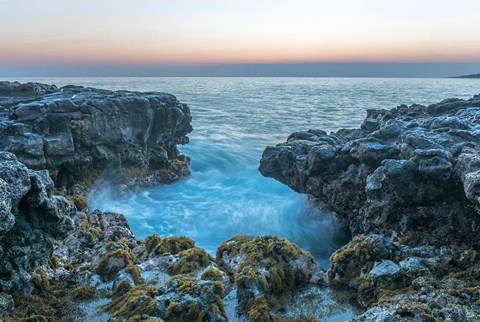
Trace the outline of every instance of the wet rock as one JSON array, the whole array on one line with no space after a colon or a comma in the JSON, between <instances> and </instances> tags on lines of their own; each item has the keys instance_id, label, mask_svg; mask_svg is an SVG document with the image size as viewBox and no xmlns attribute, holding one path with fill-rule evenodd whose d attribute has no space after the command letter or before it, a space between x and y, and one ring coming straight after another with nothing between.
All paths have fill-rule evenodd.
<instances>
[{"instance_id":1,"label":"wet rock","mask_svg":"<svg viewBox=\"0 0 480 322\"><path fill-rule=\"evenodd\" d=\"M314 281L322 285L323 279L323 269L316 264L311 255L301 250L295 245L284 239L271 236L261 237L237 236L223 243L217 250L217 262L235 281L239 313L244 313L251 321L269 321L274 318L275 301L283 297L289 297L300 287Z\"/></svg>"},{"instance_id":2,"label":"wet rock","mask_svg":"<svg viewBox=\"0 0 480 322\"><path fill-rule=\"evenodd\" d=\"M373 277L375 278L379 278L387 276L394 276L399 274L401 269L399 265L390 260L382 260L381 262L374 265L372 269L368 274Z\"/></svg>"},{"instance_id":3,"label":"wet rock","mask_svg":"<svg viewBox=\"0 0 480 322\"><path fill-rule=\"evenodd\" d=\"M445 247L441 249L433 247L410 247L390 241L383 236L378 235L360 236L356 237L347 245L333 254L331 258L331 267L327 274L328 282L334 289L346 291L352 298L365 308L366 312L355 318L352 321L461 321L477 321L480 317L478 302L480 295L480 284L476 277L478 273L478 262L472 261L460 268L455 262L451 251Z\"/></svg>"},{"instance_id":4,"label":"wet rock","mask_svg":"<svg viewBox=\"0 0 480 322\"><path fill-rule=\"evenodd\" d=\"M187 134L192 131L190 110L187 105L179 103L175 97L169 94L156 92L143 93L123 91L112 91L72 86L58 87L35 83L0 82L0 103L5 109L5 113L0 116L0 150L12 151L22 163L33 169L48 169L57 187L65 188L73 195L84 193L90 188L96 178L107 169L109 182L114 181L132 186L152 185L162 182L171 182L188 174L189 158L179 154L176 145L188 143Z\"/></svg>"},{"instance_id":5,"label":"wet rock","mask_svg":"<svg viewBox=\"0 0 480 322\"><path fill-rule=\"evenodd\" d=\"M297 191L315 196L325 203L348 224L353 235L379 233L389 236L397 236L405 242L440 245L467 242L474 245L479 243L480 153L480 97L476 96L468 100L449 99L427 107L419 105L406 106L402 105L390 110L367 110L367 116L360 129L338 131L330 134L312 130L292 134L285 143L265 148L260 165L260 170L263 175L277 179Z\"/></svg>"},{"instance_id":6,"label":"wet rock","mask_svg":"<svg viewBox=\"0 0 480 322\"><path fill-rule=\"evenodd\" d=\"M31 170L17 160L13 154L6 152L0 152L0 285L0 291L15 291L28 294L33 290L32 273L38 268L48 266L51 252L55 238L61 237L74 227L72 217L75 211L74 205L64 198L52 194L53 183L46 171L37 171Z\"/></svg>"},{"instance_id":7,"label":"wet rock","mask_svg":"<svg viewBox=\"0 0 480 322\"><path fill-rule=\"evenodd\" d=\"M12 296L5 293L0 293L0 316L4 316L7 315L14 309L15 305L14 301Z\"/></svg>"}]
</instances>

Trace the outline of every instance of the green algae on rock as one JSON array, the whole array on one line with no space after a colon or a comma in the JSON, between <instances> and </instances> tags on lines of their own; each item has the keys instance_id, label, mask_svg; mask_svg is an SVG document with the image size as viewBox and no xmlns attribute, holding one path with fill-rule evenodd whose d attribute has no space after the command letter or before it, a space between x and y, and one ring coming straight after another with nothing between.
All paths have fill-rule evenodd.
<instances>
[{"instance_id":1,"label":"green algae on rock","mask_svg":"<svg viewBox=\"0 0 480 322\"><path fill-rule=\"evenodd\" d=\"M175 255L183 251L185 251L195 246L195 242L191 239L187 237L180 236L166 237L161 237L157 234L153 234L145 237L145 244L146 248L149 253L153 253L157 255L165 255L170 254Z\"/></svg>"},{"instance_id":2,"label":"green algae on rock","mask_svg":"<svg viewBox=\"0 0 480 322\"><path fill-rule=\"evenodd\" d=\"M323 275L323 271L315 262L310 254L303 251L294 244L284 239L273 236L260 237L238 236L223 243L217 250L217 263L231 275L235 282L237 289L237 296L239 308L246 313L249 318L258 321L262 319L272 319L277 298L291 295L297 288L310 282L315 275Z\"/></svg>"},{"instance_id":3,"label":"green algae on rock","mask_svg":"<svg viewBox=\"0 0 480 322\"><path fill-rule=\"evenodd\" d=\"M439 249L429 246L411 247L394 242L381 235L358 235L350 243L333 254L331 258L331 267L327 274L329 284L333 287L349 292L352 299L356 299L367 311L353 321L370 321L379 315L383 316L387 319L411 321L478 321L480 317L479 307L480 283L478 278L479 264L475 260L463 267L459 267L457 261L466 252L456 251L447 247Z\"/></svg>"},{"instance_id":4,"label":"green algae on rock","mask_svg":"<svg viewBox=\"0 0 480 322\"><path fill-rule=\"evenodd\" d=\"M116 249L105 254L101 259L96 271L104 281L108 281L113 279L121 269L125 268L131 265L135 258L134 254L130 250L120 249Z\"/></svg>"},{"instance_id":5,"label":"green algae on rock","mask_svg":"<svg viewBox=\"0 0 480 322\"><path fill-rule=\"evenodd\" d=\"M182 251L178 253L179 259L171 265L169 266L168 270L169 274L173 275L186 274L195 272L202 268L206 268L213 260L213 259L206 251L198 247L194 247L189 249Z\"/></svg>"},{"instance_id":6,"label":"green algae on rock","mask_svg":"<svg viewBox=\"0 0 480 322\"><path fill-rule=\"evenodd\" d=\"M227 319L221 295L223 292L223 286L220 282L197 280L195 277L178 275L172 278L163 285L159 287L136 287L122 295L115 298L103 308L113 316L124 318L129 320L139 315L151 318L161 318L167 321L227 321Z\"/></svg>"}]
</instances>

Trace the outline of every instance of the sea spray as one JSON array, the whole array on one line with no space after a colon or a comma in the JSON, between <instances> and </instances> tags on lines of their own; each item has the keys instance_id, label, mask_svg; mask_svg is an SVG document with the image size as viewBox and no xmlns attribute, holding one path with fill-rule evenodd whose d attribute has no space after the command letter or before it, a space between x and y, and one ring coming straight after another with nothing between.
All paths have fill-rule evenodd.
<instances>
[{"instance_id":1,"label":"sea spray","mask_svg":"<svg viewBox=\"0 0 480 322\"><path fill-rule=\"evenodd\" d=\"M104 184L91 192L90 204L93 209L115 211L126 215L134 232L140 239L155 232L161 235L183 235L194 239L198 245L213 254L220 243L234 236L242 234L258 236L275 235L289 239L314 255L322 266L328 267L328 256L346 241L331 214L320 210L306 196L294 192L284 185L260 175L257 169L259 151L248 152L241 142L221 142L202 140L192 140L190 144L181 150L192 158L192 176L175 183L119 194L113 189L106 189Z\"/></svg>"}]
</instances>

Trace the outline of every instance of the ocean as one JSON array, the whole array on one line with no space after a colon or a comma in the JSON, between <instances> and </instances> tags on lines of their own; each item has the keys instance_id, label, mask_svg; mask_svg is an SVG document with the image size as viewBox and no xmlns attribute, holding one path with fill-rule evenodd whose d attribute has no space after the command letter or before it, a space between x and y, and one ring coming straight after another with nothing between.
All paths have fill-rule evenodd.
<instances>
[{"instance_id":1,"label":"ocean","mask_svg":"<svg viewBox=\"0 0 480 322\"><path fill-rule=\"evenodd\" d=\"M89 197L90 208L122 213L126 216L135 235L142 238L155 232L161 235L183 235L194 239L197 245L213 254L221 242L240 234L260 236L275 235L286 238L313 254L321 266L328 268L328 259L332 252L347 242L347 236L337 227L331 213L314 206L307 197L270 178L264 178L257 170L264 146L284 142L291 132L310 129L333 131L342 128L356 128L362 123L366 109L379 108L389 109L401 104L431 104L450 97L467 98L480 93L480 79L416 79L374 78L19 78L21 82L32 81L60 85L74 84L115 90L160 91L171 93L191 108L194 130L190 135L190 144L180 147L181 152L190 156L192 176L170 185L161 185L120 196L107 189L94 189Z\"/></svg>"}]
</instances>

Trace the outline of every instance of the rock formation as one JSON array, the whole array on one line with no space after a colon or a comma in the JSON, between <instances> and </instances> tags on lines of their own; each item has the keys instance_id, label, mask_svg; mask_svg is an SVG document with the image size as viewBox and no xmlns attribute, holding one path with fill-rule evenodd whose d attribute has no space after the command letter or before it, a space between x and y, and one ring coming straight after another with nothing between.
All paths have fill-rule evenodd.
<instances>
[{"instance_id":1,"label":"rock formation","mask_svg":"<svg viewBox=\"0 0 480 322\"><path fill-rule=\"evenodd\" d=\"M468 100L449 99L429 106L413 105L409 107L403 105L391 110L367 110L367 116L360 129L342 130L329 134L323 131L313 130L291 134L286 143L265 149L260 166L263 175L275 178L299 192L311 194L327 204L349 227L353 234L381 233L388 236L400 236L404 240L420 240L425 243L442 245L449 242L466 242L477 244L479 240L480 218L479 211L480 199L480 95Z\"/></svg>"},{"instance_id":2,"label":"rock formation","mask_svg":"<svg viewBox=\"0 0 480 322\"><path fill-rule=\"evenodd\" d=\"M284 144L265 148L259 169L263 175L275 178L297 191L315 196L332 209L356 237L347 245L333 254L326 280L330 286L348 295L368 311L352 321L480 321L479 245L480 213L480 94L468 100L450 99L429 106L413 105L409 107L402 105L390 110L369 110L360 129L342 130L329 134L319 129L293 133Z\"/></svg>"},{"instance_id":3,"label":"rock formation","mask_svg":"<svg viewBox=\"0 0 480 322\"><path fill-rule=\"evenodd\" d=\"M75 212L75 208L72 203L60 196L52 195L53 182L48 175L48 171L36 171L28 169L25 165L21 164L13 154L6 152L0 152L0 292L14 291L29 294L33 289L32 275L38 267L48 266L55 238L59 238L73 228L73 216Z\"/></svg>"},{"instance_id":4,"label":"rock formation","mask_svg":"<svg viewBox=\"0 0 480 322\"><path fill-rule=\"evenodd\" d=\"M111 169L109 179L130 185L143 185L174 181L180 176L188 175L189 158L179 154L176 145L188 143L187 134L192 131L190 110L187 105L178 102L176 98L170 94L154 92L144 93L124 91L112 91L72 86L58 87L35 83L0 82L0 149L14 153L21 162L31 169L48 169L56 187L65 188L72 194L86 191L104 170Z\"/></svg>"},{"instance_id":5,"label":"rock formation","mask_svg":"<svg viewBox=\"0 0 480 322\"><path fill-rule=\"evenodd\" d=\"M480 317L478 305L479 299L480 283L478 279L479 265L474 249L463 251L447 246L440 247L428 246L411 247L394 242L381 235L357 235L350 243L333 254L331 258L332 265L327 274L329 284L333 287L346 290L353 299L357 301L368 310L352 321L471 321L478 321Z\"/></svg>"}]
</instances>

